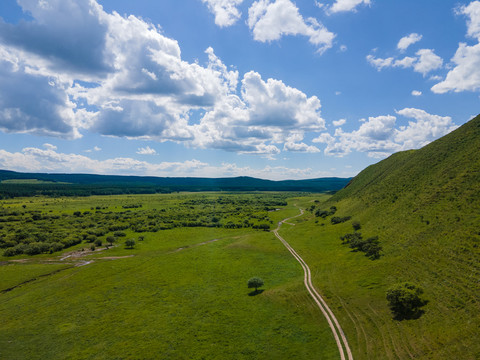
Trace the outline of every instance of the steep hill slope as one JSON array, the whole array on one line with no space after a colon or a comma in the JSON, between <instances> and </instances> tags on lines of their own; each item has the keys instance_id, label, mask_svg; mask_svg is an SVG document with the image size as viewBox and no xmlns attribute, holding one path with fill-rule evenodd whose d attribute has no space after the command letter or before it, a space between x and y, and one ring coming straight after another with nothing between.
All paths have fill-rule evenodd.
<instances>
[{"instance_id":1,"label":"steep hill slope","mask_svg":"<svg viewBox=\"0 0 480 360\"><path fill-rule=\"evenodd\" d=\"M413 150L397 153L387 159L367 168L351 181L346 188L336 194L331 200L335 201L355 197L369 205L380 204L385 201L394 202L400 199L409 199L420 205L424 205L455 196L459 200L467 200L473 202L478 199L480 188L480 116L477 117L453 132L419 150Z\"/></svg>"},{"instance_id":2,"label":"steep hill slope","mask_svg":"<svg viewBox=\"0 0 480 360\"><path fill-rule=\"evenodd\" d=\"M430 358L452 358L475 359L480 355L480 348L476 339L480 325L480 116L477 117L453 132L419 150L397 153L387 159L369 167L352 180L349 185L330 199L343 213L351 215L362 223L363 231L372 235L379 235L384 248L384 256L380 259L377 271L381 271L389 282L414 281L423 287L430 302L423 317L413 321L409 326L423 328L422 337L428 339L415 356Z\"/></svg>"},{"instance_id":3,"label":"steep hill slope","mask_svg":"<svg viewBox=\"0 0 480 360\"><path fill-rule=\"evenodd\" d=\"M329 216L324 220L311 214L310 220L299 224L290 233L298 239L290 242L318 274L314 281L339 306L341 320L357 359L406 359L480 359L480 345L478 338L480 321L480 115L453 132L421 149L397 153L382 161L365 169L344 188L324 203L317 203L316 208L325 210L334 205L337 209L336 217L352 216L351 221L335 225L331 224ZM385 297L387 289L394 284L405 281L413 282L423 288L428 302L419 318L400 321L393 319ZM360 252L353 252L345 245L341 245L340 236L353 232L352 221L359 221L363 238L378 236L383 249L382 256L377 260L370 260ZM312 203L304 203L304 207L310 207Z\"/></svg>"}]
</instances>

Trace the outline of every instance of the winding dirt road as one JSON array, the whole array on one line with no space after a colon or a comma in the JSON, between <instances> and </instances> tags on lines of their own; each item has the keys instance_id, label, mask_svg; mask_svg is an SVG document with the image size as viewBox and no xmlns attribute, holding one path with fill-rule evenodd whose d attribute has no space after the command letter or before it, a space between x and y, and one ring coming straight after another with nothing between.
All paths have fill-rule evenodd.
<instances>
[{"instance_id":1,"label":"winding dirt road","mask_svg":"<svg viewBox=\"0 0 480 360\"><path fill-rule=\"evenodd\" d=\"M322 297L318 293L311 281L311 273L310 269L306 263L288 243L288 242L279 235L278 231L283 223L286 223L295 227L295 224L287 223L287 221L300 216L304 213L303 209L300 209L300 214L290 218L285 219L279 222L277 228L273 232L275 235L284 245L301 265L304 271L304 283L308 291L325 317L330 327L336 342L340 355L341 360L345 360L345 351L349 360L353 360L353 357L345 335L335 316Z\"/></svg>"}]
</instances>

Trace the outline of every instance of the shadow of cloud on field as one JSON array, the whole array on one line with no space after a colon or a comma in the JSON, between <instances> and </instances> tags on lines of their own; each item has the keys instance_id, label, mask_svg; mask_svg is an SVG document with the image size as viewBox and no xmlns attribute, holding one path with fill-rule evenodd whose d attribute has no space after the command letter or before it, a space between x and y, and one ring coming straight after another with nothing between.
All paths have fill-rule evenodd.
<instances>
[{"instance_id":1,"label":"shadow of cloud on field","mask_svg":"<svg viewBox=\"0 0 480 360\"><path fill-rule=\"evenodd\" d=\"M249 293L248 292L248 296L255 296L260 294L264 292L264 290L262 289L258 289L260 290L255 290Z\"/></svg>"}]
</instances>

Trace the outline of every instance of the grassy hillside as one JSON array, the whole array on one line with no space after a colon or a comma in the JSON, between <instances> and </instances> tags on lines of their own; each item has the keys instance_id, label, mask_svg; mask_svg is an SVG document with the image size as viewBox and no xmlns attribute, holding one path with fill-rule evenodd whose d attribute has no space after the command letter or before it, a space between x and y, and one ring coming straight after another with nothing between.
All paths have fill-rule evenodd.
<instances>
[{"instance_id":1,"label":"grassy hillside","mask_svg":"<svg viewBox=\"0 0 480 360\"><path fill-rule=\"evenodd\" d=\"M346 188L339 192L331 200L338 201L343 199L356 197L367 206L380 205L384 202L408 201L413 202L420 206L428 206L432 203L453 196L473 202L478 201L480 173L480 115L455 131L421 149L396 153L387 159L367 168L351 181ZM418 199L414 199L418 196L422 197Z\"/></svg>"},{"instance_id":2,"label":"grassy hillside","mask_svg":"<svg viewBox=\"0 0 480 360\"><path fill-rule=\"evenodd\" d=\"M284 229L284 235L318 274L314 281L333 303L342 305L338 309L357 359L383 358L388 359L418 358L423 359L480 359L480 345L478 338L480 321L480 116L455 131L419 150L398 153L366 169L353 179L347 187L336 194L325 203L320 203L294 227ZM385 297L386 290L394 283L409 281L423 287L428 304L421 309L425 312L417 319L399 321L393 319ZM370 260L361 252L354 252L340 241L340 236L353 232L352 221L361 223L360 231L364 237L378 236L383 250L380 260ZM352 216L351 220L332 226L330 215L324 219L314 215L317 209L328 209L336 205L338 217ZM303 206L308 209L313 203L304 201Z\"/></svg>"}]
</instances>

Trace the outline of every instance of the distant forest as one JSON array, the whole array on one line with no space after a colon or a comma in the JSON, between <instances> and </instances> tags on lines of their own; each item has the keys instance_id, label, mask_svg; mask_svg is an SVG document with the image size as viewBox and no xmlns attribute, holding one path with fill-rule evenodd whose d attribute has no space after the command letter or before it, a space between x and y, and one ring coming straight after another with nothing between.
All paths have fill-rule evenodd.
<instances>
[{"instance_id":1,"label":"distant forest","mask_svg":"<svg viewBox=\"0 0 480 360\"><path fill-rule=\"evenodd\" d=\"M189 192L212 191L282 191L305 192L335 192L346 186L351 178L323 178L304 180L292 180L276 181L266 180L249 177L219 178L201 178L185 177L181 178L165 177L124 176L81 174L22 173L4 170L0 170L0 199L20 197L41 196L59 197L64 196L117 195L122 194L144 194L167 193L185 191Z\"/></svg>"}]
</instances>

